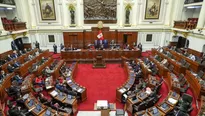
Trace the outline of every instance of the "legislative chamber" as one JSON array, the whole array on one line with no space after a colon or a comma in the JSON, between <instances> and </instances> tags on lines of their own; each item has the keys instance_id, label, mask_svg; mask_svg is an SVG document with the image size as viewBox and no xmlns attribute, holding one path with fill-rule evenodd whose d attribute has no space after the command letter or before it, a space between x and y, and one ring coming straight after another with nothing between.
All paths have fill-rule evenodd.
<instances>
[{"instance_id":1,"label":"legislative chamber","mask_svg":"<svg viewBox=\"0 0 205 116\"><path fill-rule=\"evenodd\" d=\"M205 116L205 11L205 0L0 0L0 110L0 116Z\"/></svg>"}]
</instances>

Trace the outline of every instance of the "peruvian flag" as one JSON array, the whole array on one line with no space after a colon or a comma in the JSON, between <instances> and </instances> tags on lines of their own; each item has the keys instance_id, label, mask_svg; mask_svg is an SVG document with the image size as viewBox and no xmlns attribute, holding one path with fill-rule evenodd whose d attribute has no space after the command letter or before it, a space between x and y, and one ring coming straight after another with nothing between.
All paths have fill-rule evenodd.
<instances>
[{"instance_id":1,"label":"peruvian flag","mask_svg":"<svg viewBox=\"0 0 205 116\"><path fill-rule=\"evenodd\" d=\"M104 38L101 30L99 30L97 37L98 39L103 40L104 40Z\"/></svg>"}]
</instances>

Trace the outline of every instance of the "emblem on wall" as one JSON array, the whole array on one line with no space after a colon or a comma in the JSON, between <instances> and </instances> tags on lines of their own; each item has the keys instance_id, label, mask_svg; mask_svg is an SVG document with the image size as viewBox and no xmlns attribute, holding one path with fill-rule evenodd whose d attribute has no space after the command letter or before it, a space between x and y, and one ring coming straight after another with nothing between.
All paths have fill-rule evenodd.
<instances>
[{"instance_id":1,"label":"emblem on wall","mask_svg":"<svg viewBox=\"0 0 205 116\"><path fill-rule=\"evenodd\" d=\"M85 20L103 20L104 23L104 20L116 20L117 6L117 0L84 0L84 16Z\"/></svg>"}]
</instances>

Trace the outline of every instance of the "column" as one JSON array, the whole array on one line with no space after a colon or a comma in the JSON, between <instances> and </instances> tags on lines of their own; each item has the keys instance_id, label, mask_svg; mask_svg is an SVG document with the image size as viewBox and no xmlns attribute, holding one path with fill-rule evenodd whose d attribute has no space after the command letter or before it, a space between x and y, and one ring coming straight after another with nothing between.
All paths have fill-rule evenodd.
<instances>
[{"instance_id":1,"label":"column","mask_svg":"<svg viewBox=\"0 0 205 116\"><path fill-rule=\"evenodd\" d=\"M132 24L131 22L132 26L136 27L137 15L138 14L137 7L138 3L137 5L138 2L136 1L131 3L132 5Z\"/></svg>"},{"instance_id":2,"label":"column","mask_svg":"<svg viewBox=\"0 0 205 116\"><path fill-rule=\"evenodd\" d=\"M198 20L197 29L203 28L205 25L204 26L205 22L205 1L203 1L203 2L200 13Z\"/></svg>"},{"instance_id":3,"label":"column","mask_svg":"<svg viewBox=\"0 0 205 116\"><path fill-rule=\"evenodd\" d=\"M36 28L37 24L36 26L36 18L35 14L36 16L35 12L36 14L35 9L35 5L36 5L34 0L28 0L28 5L30 16L31 21L30 19L31 28Z\"/></svg>"},{"instance_id":4,"label":"column","mask_svg":"<svg viewBox=\"0 0 205 116\"><path fill-rule=\"evenodd\" d=\"M165 23L164 21L165 26L170 26L171 18L170 18L172 13L173 7L172 9L173 5L173 0L166 0L165 3L165 8L167 9L165 13Z\"/></svg>"}]
</instances>

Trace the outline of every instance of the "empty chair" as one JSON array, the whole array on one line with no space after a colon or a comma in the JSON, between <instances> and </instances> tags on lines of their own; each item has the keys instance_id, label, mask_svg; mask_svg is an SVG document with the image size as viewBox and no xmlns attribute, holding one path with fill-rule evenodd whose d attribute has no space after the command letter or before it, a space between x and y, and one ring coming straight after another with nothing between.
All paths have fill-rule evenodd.
<instances>
[{"instance_id":1,"label":"empty chair","mask_svg":"<svg viewBox=\"0 0 205 116\"><path fill-rule=\"evenodd\" d=\"M186 62L184 67L187 69L191 68L190 67L190 63Z\"/></svg>"},{"instance_id":2,"label":"empty chair","mask_svg":"<svg viewBox=\"0 0 205 116\"><path fill-rule=\"evenodd\" d=\"M172 73L174 69L174 67L171 63L170 66L168 68Z\"/></svg>"},{"instance_id":3,"label":"empty chair","mask_svg":"<svg viewBox=\"0 0 205 116\"><path fill-rule=\"evenodd\" d=\"M190 113L188 112L192 111L193 107L192 109L192 100L193 100L192 96L191 96L188 94L184 93L181 98L181 101L180 99L177 107L177 109L185 113Z\"/></svg>"},{"instance_id":4,"label":"empty chair","mask_svg":"<svg viewBox=\"0 0 205 116\"><path fill-rule=\"evenodd\" d=\"M184 74L182 72L179 76L178 80L180 81L184 78Z\"/></svg>"},{"instance_id":5,"label":"empty chair","mask_svg":"<svg viewBox=\"0 0 205 116\"><path fill-rule=\"evenodd\" d=\"M204 74L204 73L201 69L197 74L198 79L199 78L202 78Z\"/></svg>"},{"instance_id":6,"label":"empty chair","mask_svg":"<svg viewBox=\"0 0 205 116\"><path fill-rule=\"evenodd\" d=\"M122 109L116 109L116 111L115 115L118 116L124 116L125 115L125 111Z\"/></svg>"},{"instance_id":7,"label":"empty chair","mask_svg":"<svg viewBox=\"0 0 205 116\"><path fill-rule=\"evenodd\" d=\"M186 83L187 81L184 77L180 82L180 86L183 87Z\"/></svg>"},{"instance_id":8,"label":"empty chair","mask_svg":"<svg viewBox=\"0 0 205 116\"><path fill-rule=\"evenodd\" d=\"M134 105L134 112L133 110L134 113L142 110L145 110L147 106L147 102L146 101L142 101L144 102L141 102L138 106Z\"/></svg>"},{"instance_id":9,"label":"empty chair","mask_svg":"<svg viewBox=\"0 0 205 116\"><path fill-rule=\"evenodd\" d=\"M191 86L188 84L186 84L184 88L180 88L180 92L182 93L186 93L187 89Z\"/></svg>"},{"instance_id":10,"label":"empty chair","mask_svg":"<svg viewBox=\"0 0 205 116\"><path fill-rule=\"evenodd\" d=\"M186 60L182 59L181 58L180 62L183 66L184 65L186 64Z\"/></svg>"}]
</instances>

